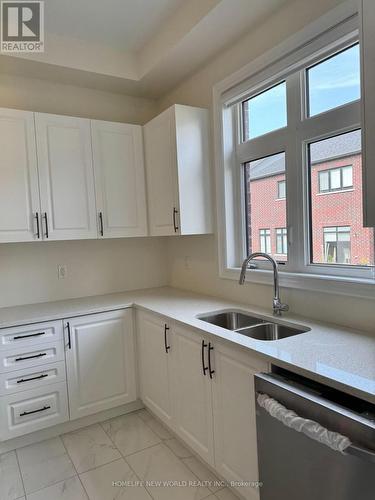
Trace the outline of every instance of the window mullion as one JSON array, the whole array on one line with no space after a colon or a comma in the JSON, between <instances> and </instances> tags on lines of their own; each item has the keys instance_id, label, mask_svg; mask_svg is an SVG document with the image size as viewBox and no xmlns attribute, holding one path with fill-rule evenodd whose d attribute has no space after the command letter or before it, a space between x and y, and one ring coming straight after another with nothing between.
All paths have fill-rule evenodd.
<instances>
[{"instance_id":1,"label":"window mullion","mask_svg":"<svg viewBox=\"0 0 375 500\"><path fill-rule=\"evenodd\" d=\"M296 130L298 129L301 119L303 100L301 93L300 77L299 73L295 73L287 78L287 99L288 121L288 136L285 150L286 158L286 183L287 215L288 262L288 271L299 271L303 260L303 246L301 249L301 231L303 228L303 217L302 213L303 205L303 199L301 196L301 187L302 181L298 150L298 145L296 141Z\"/></svg>"}]
</instances>

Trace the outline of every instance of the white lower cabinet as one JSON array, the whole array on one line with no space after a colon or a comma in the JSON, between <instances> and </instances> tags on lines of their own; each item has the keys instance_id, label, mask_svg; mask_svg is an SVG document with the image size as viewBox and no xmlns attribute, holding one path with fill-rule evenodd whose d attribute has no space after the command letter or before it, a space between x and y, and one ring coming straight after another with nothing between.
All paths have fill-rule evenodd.
<instances>
[{"instance_id":1,"label":"white lower cabinet","mask_svg":"<svg viewBox=\"0 0 375 500\"><path fill-rule=\"evenodd\" d=\"M173 426L173 415L171 389L171 381L173 378L173 366L171 362L175 349L174 336L166 320L159 316L143 312L137 311L137 343L139 358L139 371L141 396L143 403L163 421L168 425Z\"/></svg>"},{"instance_id":2,"label":"white lower cabinet","mask_svg":"<svg viewBox=\"0 0 375 500\"><path fill-rule=\"evenodd\" d=\"M62 320L0 329L0 441L6 440L62 423L69 419L68 410Z\"/></svg>"},{"instance_id":3,"label":"white lower cabinet","mask_svg":"<svg viewBox=\"0 0 375 500\"><path fill-rule=\"evenodd\" d=\"M238 347L217 339L202 334L196 330L168 322L154 314L141 312L137 317L137 327L140 362L141 396L144 404L176 432L182 440L216 470L218 474L232 484L243 498L254 500L259 499L259 491L248 484L258 478L254 382L254 374L268 370L268 364ZM170 349L165 351L164 324L169 328L166 334L166 344Z\"/></svg>"},{"instance_id":4,"label":"white lower cabinet","mask_svg":"<svg viewBox=\"0 0 375 500\"><path fill-rule=\"evenodd\" d=\"M173 353L175 365L173 384L173 396L176 413L175 430L178 435L208 463L214 465L212 401L211 380L209 374L207 351L209 343L207 339L186 328L175 326L174 331L175 349ZM203 374L203 362L207 365Z\"/></svg>"},{"instance_id":5,"label":"white lower cabinet","mask_svg":"<svg viewBox=\"0 0 375 500\"><path fill-rule=\"evenodd\" d=\"M1 399L0 412L0 440L5 440L46 428L47 427L64 422L68 420L68 410L66 385L65 381L63 382L6 396Z\"/></svg>"},{"instance_id":6,"label":"white lower cabinet","mask_svg":"<svg viewBox=\"0 0 375 500\"><path fill-rule=\"evenodd\" d=\"M64 322L66 342L66 361L70 416L70 420L92 414L136 400L135 357L133 323L133 313L131 308L121 310L83 316L69 319Z\"/></svg>"}]
</instances>

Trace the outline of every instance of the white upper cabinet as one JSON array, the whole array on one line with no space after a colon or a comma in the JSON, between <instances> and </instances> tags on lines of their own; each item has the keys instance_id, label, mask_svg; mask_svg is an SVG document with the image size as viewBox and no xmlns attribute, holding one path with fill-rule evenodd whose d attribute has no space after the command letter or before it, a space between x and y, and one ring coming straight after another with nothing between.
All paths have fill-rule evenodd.
<instances>
[{"instance_id":1,"label":"white upper cabinet","mask_svg":"<svg viewBox=\"0 0 375 500\"><path fill-rule=\"evenodd\" d=\"M143 151L142 126L136 125L98 121L91 121L93 156L95 180L96 203L100 237L111 238L143 236L147 235L147 218Z\"/></svg>"},{"instance_id":2,"label":"white upper cabinet","mask_svg":"<svg viewBox=\"0 0 375 500\"><path fill-rule=\"evenodd\" d=\"M39 176L43 235L44 239L59 240L97 238L97 233L94 180L91 145L90 121L86 119L64 116L36 113L35 117Z\"/></svg>"},{"instance_id":3,"label":"white upper cabinet","mask_svg":"<svg viewBox=\"0 0 375 500\"><path fill-rule=\"evenodd\" d=\"M211 211L209 141L208 111L205 109L179 105L174 105L159 115L144 126L150 230L150 235L201 234L212 232Z\"/></svg>"},{"instance_id":4,"label":"white upper cabinet","mask_svg":"<svg viewBox=\"0 0 375 500\"><path fill-rule=\"evenodd\" d=\"M361 38L360 42L361 52L361 77L362 87L361 91L362 107L362 136L363 140L362 147L363 169L364 216L364 225L368 227L375 227L375 143L374 139L375 133L375 28L375 2L372 0L362 0L361 5Z\"/></svg>"},{"instance_id":5,"label":"white upper cabinet","mask_svg":"<svg viewBox=\"0 0 375 500\"><path fill-rule=\"evenodd\" d=\"M8 109L0 109L0 196L0 242L8 242L31 241L38 239L38 225L41 221L36 219L39 215L40 210L37 166L35 144L34 118L31 112Z\"/></svg>"}]
</instances>

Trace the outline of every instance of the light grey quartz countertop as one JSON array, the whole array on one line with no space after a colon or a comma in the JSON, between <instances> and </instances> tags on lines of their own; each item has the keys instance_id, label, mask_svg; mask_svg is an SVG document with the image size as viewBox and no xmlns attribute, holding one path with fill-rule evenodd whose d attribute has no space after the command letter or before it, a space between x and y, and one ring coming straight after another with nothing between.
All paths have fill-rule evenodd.
<instances>
[{"instance_id":1,"label":"light grey quartz countertop","mask_svg":"<svg viewBox=\"0 0 375 500\"><path fill-rule=\"evenodd\" d=\"M319 323L287 312L278 321L286 324L299 325L310 328L309 332L275 341L259 341L202 321L196 317L211 312L232 309L253 313L274 320L272 313L268 310L226 300L167 287L162 287L104 295L19 306L0 308L0 328L65 318L135 306L140 309L148 310L206 333L236 344L252 353L257 353L269 362L345 391L375 403L375 331L373 336L367 333L344 328L336 325Z\"/></svg>"}]
</instances>

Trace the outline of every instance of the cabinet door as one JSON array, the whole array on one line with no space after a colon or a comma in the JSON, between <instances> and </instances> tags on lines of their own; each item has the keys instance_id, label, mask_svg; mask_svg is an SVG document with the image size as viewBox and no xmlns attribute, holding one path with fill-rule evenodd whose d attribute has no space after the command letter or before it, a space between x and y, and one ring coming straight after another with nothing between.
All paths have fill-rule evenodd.
<instances>
[{"instance_id":1,"label":"cabinet door","mask_svg":"<svg viewBox=\"0 0 375 500\"><path fill-rule=\"evenodd\" d=\"M0 109L0 174L1 178L0 187L0 242L32 241L38 239L36 217L40 210L38 179L35 144L34 116L31 112L6 109Z\"/></svg>"},{"instance_id":2,"label":"cabinet door","mask_svg":"<svg viewBox=\"0 0 375 500\"><path fill-rule=\"evenodd\" d=\"M213 432L211 380L207 371L205 376L203 372L202 357L202 339L205 343L204 352L205 361L207 365L208 342L199 335L192 331L181 327L175 327L174 331L176 348L174 386L174 399L176 403L176 425L175 429L182 439L208 463L213 465Z\"/></svg>"},{"instance_id":3,"label":"cabinet door","mask_svg":"<svg viewBox=\"0 0 375 500\"><path fill-rule=\"evenodd\" d=\"M178 218L179 214L178 201L177 174L176 145L176 136L174 114L173 108L170 108L145 125L144 130L149 209L150 234L157 236L171 235L179 233L179 225Z\"/></svg>"},{"instance_id":4,"label":"cabinet door","mask_svg":"<svg viewBox=\"0 0 375 500\"><path fill-rule=\"evenodd\" d=\"M147 236L147 226L145 184L143 153L142 126L98 121L91 121L96 199L97 210L100 215L99 226L100 231L99 235L105 238L140 236Z\"/></svg>"},{"instance_id":5,"label":"cabinet door","mask_svg":"<svg viewBox=\"0 0 375 500\"><path fill-rule=\"evenodd\" d=\"M65 322L67 379L70 410L70 418L74 419L95 413L136 400L135 361L135 353L133 335L132 309L118 311L89 315L70 319ZM69 332L70 334L70 349L69 346Z\"/></svg>"},{"instance_id":6,"label":"cabinet door","mask_svg":"<svg viewBox=\"0 0 375 500\"><path fill-rule=\"evenodd\" d=\"M94 182L91 146L90 121L85 119L63 116L35 113L36 127L37 147L41 200L41 207L43 218L43 231L44 237L52 240L96 238L97 234Z\"/></svg>"},{"instance_id":7,"label":"cabinet door","mask_svg":"<svg viewBox=\"0 0 375 500\"><path fill-rule=\"evenodd\" d=\"M156 415L167 424L171 426L173 423L173 414L170 385L172 376L171 369L171 358L174 354L175 349L174 340L170 329L166 331L166 338L165 335L165 328L169 326L161 317L151 314L140 312L137 315L137 336L139 356L139 367L141 394L142 402Z\"/></svg>"},{"instance_id":8,"label":"cabinet door","mask_svg":"<svg viewBox=\"0 0 375 500\"><path fill-rule=\"evenodd\" d=\"M215 375L213 381L215 453L215 463L217 472L228 481L245 482L258 480L255 402L253 377L255 373L266 370L268 365L236 349L216 343L213 355L215 364ZM257 489L249 487L239 487L239 491L246 499L255 500L259 498L259 493Z\"/></svg>"}]
</instances>

